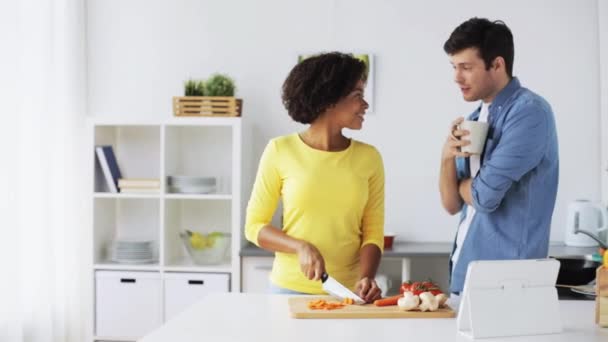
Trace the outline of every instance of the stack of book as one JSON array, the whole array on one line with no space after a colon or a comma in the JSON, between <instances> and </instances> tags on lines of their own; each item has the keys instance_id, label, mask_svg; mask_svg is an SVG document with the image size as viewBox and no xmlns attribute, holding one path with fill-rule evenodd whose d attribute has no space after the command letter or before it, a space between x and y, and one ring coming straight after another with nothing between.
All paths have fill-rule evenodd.
<instances>
[{"instance_id":1,"label":"stack of book","mask_svg":"<svg viewBox=\"0 0 608 342\"><path fill-rule=\"evenodd\" d=\"M118 181L118 186L121 193L160 193L160 179L156 178L120 178Z\"/></svg>"}]
</instances>

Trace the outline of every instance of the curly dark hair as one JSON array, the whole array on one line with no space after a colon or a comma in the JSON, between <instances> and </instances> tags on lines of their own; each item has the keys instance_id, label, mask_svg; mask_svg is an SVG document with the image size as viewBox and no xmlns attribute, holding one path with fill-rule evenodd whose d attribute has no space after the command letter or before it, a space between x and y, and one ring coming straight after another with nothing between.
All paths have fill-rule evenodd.
<instances>
[{"instance_id":1,"label":"curly dark hair","mask_svg":"<svg viewBox=\"0 0 608 342\"><path fill-rule=\"evenodd\" d=\"M349 54L337 52L331 52L313 56L305 59L295 66L290 72L282 86L282 101L289 114L294 121L305 124L311 123L315 120L330 107L334 105L351 92L359 80L366 81L367 71L365 63Z\"/></svg>"},{"instance_id":2,"label":"curly dark hair","mask_svg":"<svg viewBox=\"0 0 608 342\"><path fill-rule=\"evenodd\" d=\"M488 19L475 17L468 20L457 27L451 34L449 38L444 45L444 51L448 54L452 55L468 48L477 48L480 54L480 58L484 60L486 70L490 68L492 62L496 57L501 56L505 61L507 75L512 78L512 73L514 57L514 49L513 36L510 30L503 21L498 20L492 22Z\"/></svg>"}]
</instances>

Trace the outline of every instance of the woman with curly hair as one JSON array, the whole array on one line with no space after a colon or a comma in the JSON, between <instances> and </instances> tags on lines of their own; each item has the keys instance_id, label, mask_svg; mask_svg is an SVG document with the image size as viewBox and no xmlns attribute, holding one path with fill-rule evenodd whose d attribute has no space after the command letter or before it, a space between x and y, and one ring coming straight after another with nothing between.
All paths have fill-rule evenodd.
<instances>
[{"instance_id":1,"label":"woman with curly hair","mask_svg":"<svg viewBox=\"0 0 608 342\"><path fill-rule=\"evenodd\" d=\"M307 58L292 69L283 85L282 100L287 111L294 121L309 125L305 131L271 139L262 155L247 211L245 233L248 240L265 249L276 253L270 278L272 293L324 294L320 279L325 272L369 302L378 299L381 293L374 279L380 260L383 247L384 203L384 171L381 156L373 146L345 137L342 132L343 128L361 130L368 104L364 99L364 89L366 78L366 65L350 55L334 52ZM283 204L283 228L273 227L270 222L280 199Z\"/></svg>"}]
</instances>

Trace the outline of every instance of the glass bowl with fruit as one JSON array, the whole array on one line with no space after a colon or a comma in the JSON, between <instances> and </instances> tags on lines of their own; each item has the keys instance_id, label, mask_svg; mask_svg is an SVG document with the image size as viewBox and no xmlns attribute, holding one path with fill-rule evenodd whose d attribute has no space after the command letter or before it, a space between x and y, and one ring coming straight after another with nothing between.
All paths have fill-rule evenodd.
<instances>
[{"instance_id":1,"label":"glass bowl with fruit","mask_svg":"<svg viewBox=\"0 0 608 342\"><path fill-rule=\"evenodd\" d=\"M206 234L188 230L183 231L178 234L184 245L187 252L190 256L193 262L198 265L215 265L220 264L226 260L226 254L230 245L231 234L215 231Z\"/></svg>"}]
</instances>

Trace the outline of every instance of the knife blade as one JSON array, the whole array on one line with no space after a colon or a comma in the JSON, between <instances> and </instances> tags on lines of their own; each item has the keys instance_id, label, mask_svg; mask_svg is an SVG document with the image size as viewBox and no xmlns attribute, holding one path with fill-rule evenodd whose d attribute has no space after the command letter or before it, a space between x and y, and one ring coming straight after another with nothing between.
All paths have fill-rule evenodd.
<instances>
[{"instance_id":1,"label":"knife blade","mask_svg":"<svg viewBox=\"0 0 608 342\"><path fill-rule=\"evenodd\" d=\"M326 273L323 273L321 279L323 284L322 286L325 291L332 296L338 298L342 300L346 298L350 298L354 300L355 304L365 304L365 301L356 294L330 276Z\"/></svg>"}]
</instances>

